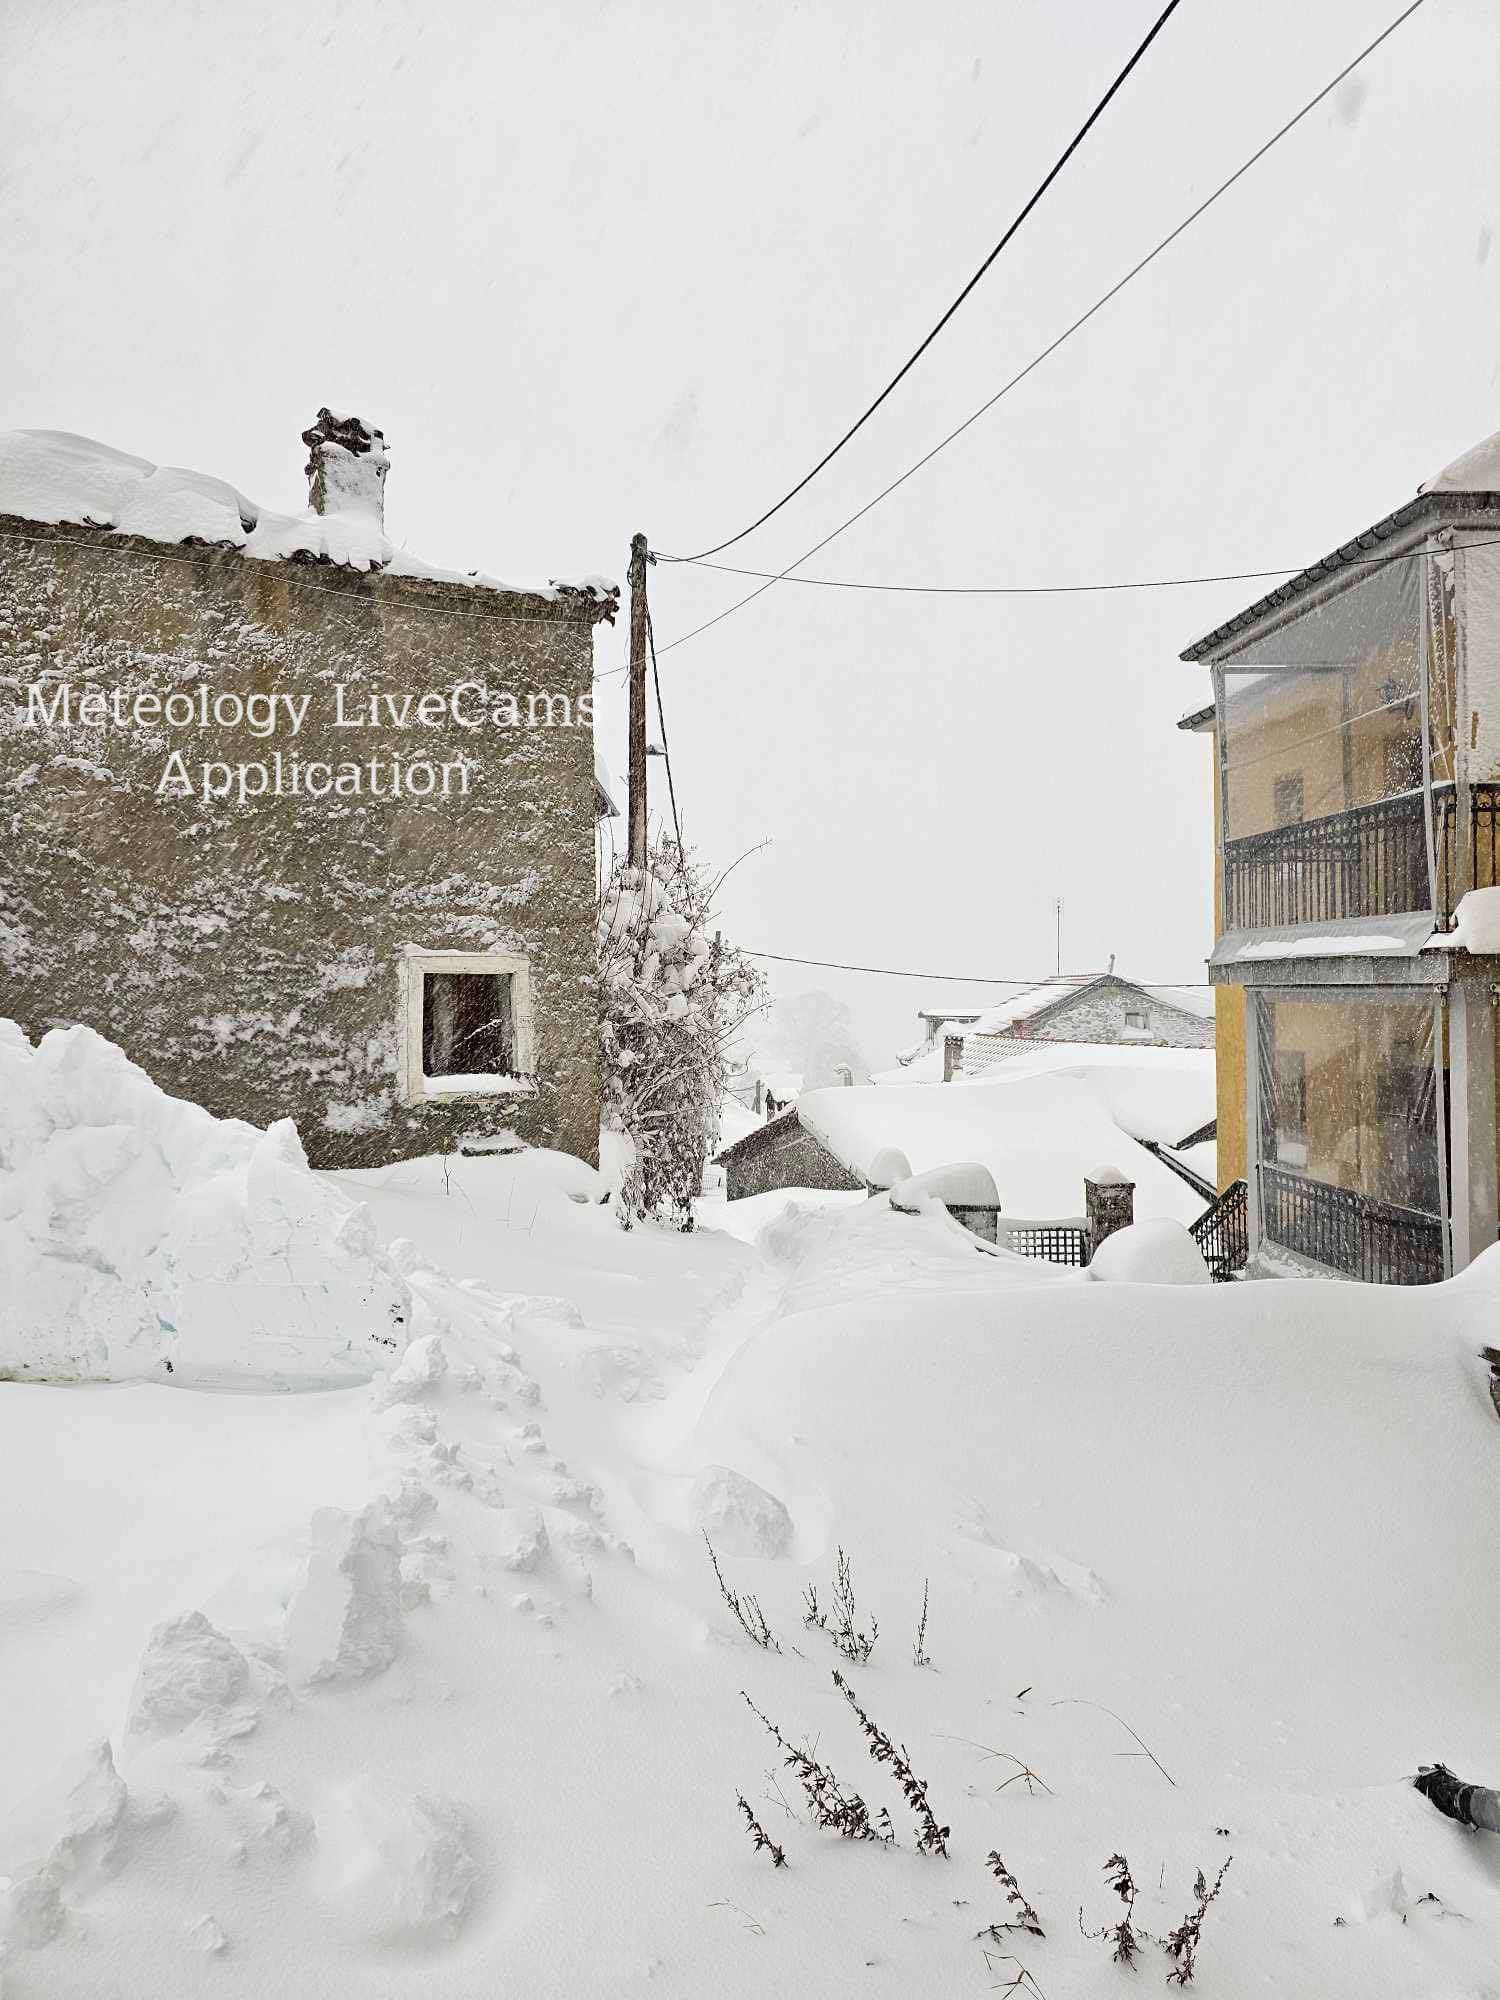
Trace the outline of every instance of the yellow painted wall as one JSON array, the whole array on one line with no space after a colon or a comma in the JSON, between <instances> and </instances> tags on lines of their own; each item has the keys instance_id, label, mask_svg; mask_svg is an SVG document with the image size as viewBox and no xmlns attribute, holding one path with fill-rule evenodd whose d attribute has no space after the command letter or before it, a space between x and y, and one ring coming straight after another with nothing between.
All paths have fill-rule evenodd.
<instances>
[{"instance_id":1,"label":"yellow painted wall","mask_svg":"<svg viewBox=\"0 0 1500 2000\"><path fill-rule=\"evenodd\" d=\"M1217 1179L1221 1191L1246 1174L1245 991L1239 986L1220 986L1215 993L1216 1051ZM1212 749L1214 908L1214 938L1216 943L1223 930L1222 868L1220 862L1220 805L1217 731L1209 731Z\"/></svg>"}]
</instances>

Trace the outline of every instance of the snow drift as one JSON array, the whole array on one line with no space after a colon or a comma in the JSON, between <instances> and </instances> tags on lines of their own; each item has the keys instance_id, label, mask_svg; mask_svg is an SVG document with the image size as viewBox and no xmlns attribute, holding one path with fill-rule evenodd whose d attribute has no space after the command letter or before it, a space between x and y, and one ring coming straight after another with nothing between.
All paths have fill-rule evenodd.
<instances>
[{"instance_id":1,"label":"snow drift","mask_svg":"<svg viewBox=\"0 0 1500 2000\"><path fill-rule=\"evenodd\" d=\"M265 1132L169 1097L118 1049L84 1026L52 1031L34 1049L15 1023L0 1021L0 1375L29 1379L154 1379L204 1383L243 1381L302 1387L368 1379L404 1343L411 1313L408 1285L378 1247L369 1212L310 1173L294 1127L284 1120Z\"/></svg>"}]
</instances>

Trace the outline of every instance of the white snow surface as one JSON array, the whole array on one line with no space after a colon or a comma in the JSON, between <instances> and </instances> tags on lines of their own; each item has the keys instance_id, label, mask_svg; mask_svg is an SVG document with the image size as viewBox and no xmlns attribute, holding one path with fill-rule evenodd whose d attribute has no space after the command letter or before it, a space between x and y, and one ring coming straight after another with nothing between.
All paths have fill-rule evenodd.
<instances>
[{"instance_id":1,"label":"white snow surface","mask_svg":"<svg viewBox=\"0 0 1500 2000\"><path fill-rule=\"evenodd\" d=\"M74 523L169 544L194 543L231 545L253 559L278 561L301 555L359 569L493 590L519 590L553 599L575 592L601 599L618 593L618 587L600 575L552 582L546 586L509 584L481 573L465 574L426 563L387 538L378 511L359 507L319 515L310 509L286 514L266 509L217 477L181 468L164 467L85 437L61 431L23 429L0 433L0 513L45 523Z\"/></svg>"},{"instance_id":2,"label":"white snow surface","mask_svg":"<svg viewBox=\"0 0 1500 2000\"><path fill-rule=\"evenodd\" d=\"M1500 1962L1500 1873L1489 1841L1444 1821L1407 1782L1420 1760L1493 1779L1500 1435L1476 1355L1500 1312L1500 1251L1454 1282L1413 1292L1326 1284L1101 1284L977 1247L943 1215L899 1216L882 1200L764 1198L760 1240L619 1228L605 1207L572 1199L552 1156L517 1153L323 1177L327 1192L366 1202L413 1294L412 1343L374 1383L288 1396L169 1383L0 1385L0 1976L6 2000L469 1999L481 1995L982 1995L1024 1964L1042 1993L1086 2000L1162 1988L1168 1961L1153 1943L1130 1974L1079 1929L1114 1921L1102 1864L1122 1850L1141 1884L1138 1925L1163 1937L1191 1905L1193 1871L1234 1860L1205 1921L1195 1986L1209 2000L1482 2000ZM890 1850L821 1832L741 1690L795 1743L807 1742L896 1827ZM920 1772L949 1840L947 1860L916 1851L914 1819L832 1683L835 1666ZM858 1666L800 1621L807 1584L828 1604L839 1546L878 1643ZM782 1650L752 1647L720 1597L701 1537L709 1528L729 1589L756 1596ZM994 1850L1013 1868L1047 1935L975 1938L1012 1915L984 1860ZM784 1870L750 1847L736 1791L786 1851ZM929 1670L911 1657L925 1579Z\"/></svg>"},{"instance_id":3,"label":"white snow surface","mask_svg":"<svg viewBox=\"0 0 1500 2000\"><path fill-rule=\"evenodd\" d=\"M389 1361L409 1336L411 1303L406 1284L378 1245L369 1212L309 1172L295 1129L285 1121L266 1132L170 1098L114 1046L84 1026L52 1031L34 1048L13 1022L0 1020L0 1377L87 1380L147 1379L291 1386L367 1380Z\"/></svg>"},{"instance_id":4,"label":"white snow surface","mask_svg":"<svg viewBox=\"0 0 1500 2000\"><path fill-rule=\"evenodd\" d=\"M1179 1114L1202 1101L1205 1063L1211 1091L1212 1051L1132 1051L1120 1054L1173 1054L1197 1057L1196 1065L1166 1072L1173 1081L1154 1109L1149 1081L1137 1091L1121 1086L1122 1098L1140 1100L1117 1117L1097 1076L1112 1077L1117 1066L1106 1063L1082 1078L1049 1067L995 1081L835 1088L804 1093L797 1104L800 1120L850 1170L863 1176L881 1150L896 1146L906 1155L915 1174L959 1162L973 1162L989 1169L1007 1217L1072 1215L1082 1212L1084 1175L1101 1159L1111 1159L1136 1186L1135 1213L1192 1222L1204 1205L1187 1185L1138 1144L1125 1121L1182 1137L1201 1117L1176 1127Z\"/></svg>"}]
</instances>

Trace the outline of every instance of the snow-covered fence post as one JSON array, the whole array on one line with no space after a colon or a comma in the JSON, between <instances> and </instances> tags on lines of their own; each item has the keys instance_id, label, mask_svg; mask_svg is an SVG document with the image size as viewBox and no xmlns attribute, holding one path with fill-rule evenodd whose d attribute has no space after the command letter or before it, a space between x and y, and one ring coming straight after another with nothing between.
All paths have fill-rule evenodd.
<instances>
[{"instance_id":1,"label":"snow-covered fence post","mask_svg":"<svg viewBox=\"0 0 1500 2000\"><path fill-rule=\"evenodd\" d=\"M1133 1224L1133 1200L1135 1184L1127 1180L1116 1168L1105 1166L1094 1169L1084 1180L1088 1254L1091 1261L1101 1242L1110 1235Z\"/></svg>"}]
</instances>

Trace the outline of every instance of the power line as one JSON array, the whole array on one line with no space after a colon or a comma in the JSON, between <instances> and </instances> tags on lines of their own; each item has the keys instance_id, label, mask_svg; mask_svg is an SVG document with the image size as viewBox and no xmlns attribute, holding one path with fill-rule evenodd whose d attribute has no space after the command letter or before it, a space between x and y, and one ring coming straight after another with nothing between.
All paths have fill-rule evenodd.
<instances>
[{"instance_id":1,"label":"power line","mask_svg":"<svg viewBox=\"0 0 1500 2000\"><path fill-rule=\"evenodd\" d=\"M882 976L924 980L937 984L1004 986L1031 989L1043 987L1077 988L1081 982L1076 978L1061 976L1027 979L988 975L963 975L843 963L747 949L745 956L771 962ZM1213 990L1211 981L1161 980L1132 980L1125 982L1146 987L1173 987L1186 990Z\"/></svg>"},{"instance_id":2,"label":"power line","mask_svg":"<svg viewBox=\"0 0 1500 2000\"><path fill-rule=\"evenodd\" d=\"M723 611L660 648L663 654L703 633L753 602L848 530L929 463L1006 396L1106 306L1319 105L1426 1L1410 0L1401 13L1177 225L1078 318L976 410L868 502L790 564Z\"/></svg>"},{"instance_id":3,"label":"power line","mask_svg":"<svg viewBox=\"0 0 1500 2000\"><path fill-rule=\"evenodd\" d=\"M1170 1L1096 106L973 276L904 363L858 419L798 483L754 521L737 534L691 558L662 558L666 560L701 560L735 545L768 521L811 483L885 402L966 301L1026 221L1116 95L1180 2Z\"/></svg>"},{"instance_id":4,"label":"power line","mask_svg":"<svg viewBox=\"0 0 1500 2000\"><path fill-rule=\"evenodd\" d=\"M1230 582L1264 580L1301 574L1316 564L1303 564L1238 572L1089 583L988 586L907 585L771 573L692 559L695 566L731 574L817 587L894 594L973 596L1063 595L1169 589ZM1372 568L1425 558L1433 552L1425 547L1374 556L1342 558L1342 568ZM1472 548L1498 545L1494 539L1464 544Z\"/></svg>"},{"instance_id":5,"label":"power line","mask_svg":"<svg viewBox=\"0 0 1500 2000\"><path fill-rule=\"evenodd\" d=\"M656 652L649 603L646 612L646 629L652 664L652 672L672 816L679 855L685 854L675 792Z\"/></svg>"}]
</instances>

